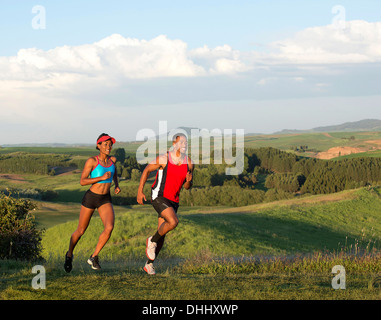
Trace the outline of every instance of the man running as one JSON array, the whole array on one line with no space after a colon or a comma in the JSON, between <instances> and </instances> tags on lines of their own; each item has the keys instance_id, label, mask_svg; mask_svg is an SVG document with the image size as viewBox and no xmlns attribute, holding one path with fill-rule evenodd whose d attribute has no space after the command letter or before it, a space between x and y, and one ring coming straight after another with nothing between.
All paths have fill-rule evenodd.
<instances>
[{"instance_id":1,"label":"man running","mask_svg":"<svg viewBox=\"0 0 381 320\"><path fill-rule=\"evenodd\" d=\"M153 183L151 191L151 198L152 204L158 214L158 227L155 234L146 239L146 253L148 260L143 269L149 274L155 274L155 270L153 266L153 261L155 260L163 245L165 236L168 232L174 229L178 224L177 212L179 205L179 196L182 185L186 189L190 189L193 183L192 179L194 166L190 158L186 155L187 147L187 137L183 134L175 134L173 141L173 149L163 155L159 155L154 161L147 165L141 176L137 198L137 202L143 205L143 200L147 201L143 189L150 173L157 170L155 182Z\"/></svg>"}]
</instances>

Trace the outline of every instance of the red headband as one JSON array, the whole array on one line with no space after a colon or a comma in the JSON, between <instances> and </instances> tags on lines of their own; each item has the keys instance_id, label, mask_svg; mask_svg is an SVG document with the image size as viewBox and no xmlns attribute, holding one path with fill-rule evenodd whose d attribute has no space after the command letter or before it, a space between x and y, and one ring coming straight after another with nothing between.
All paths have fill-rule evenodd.
<instances>
[{"instance_id":1,"label":"red headband","mask_svg":"<svg viewBox=\"0 0 381 320\"><path fill-rule=\"evenodd\" d=\"M116 141L114 138L107 135L108 136L104 136L100 138L97 140L97 144L98 144L105 141L110 140L111 140L114 145Z\"/></svg>"}]
</instances>

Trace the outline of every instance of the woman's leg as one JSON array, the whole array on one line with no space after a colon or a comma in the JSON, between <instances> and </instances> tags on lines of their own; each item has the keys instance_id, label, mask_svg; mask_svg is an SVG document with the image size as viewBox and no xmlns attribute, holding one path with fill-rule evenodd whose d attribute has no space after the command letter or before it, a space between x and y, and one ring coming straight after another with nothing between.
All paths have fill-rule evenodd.
<instances>
[{"instance_id":1,"label":"woman's leg","mask_svg":"<svg viewBox=\"0 0 381 320\"><path fill-rule=\"evenodd\" d=\"M79 240L86 230L89 224L91 218L95 209L91 209L83 206L81 206L79 221L77 229L74 232L71 236L69 247L67 254L68 257L72 257L74 249Z\"/></svg>"},{"instance_id":2,"label":"woman's leg","mask_svg":"<svg viewBox=\"0 0 381 320\"><path fill-rule=\"evenodd\" d=\"M113 230L114 226L114 221L115 219L113 207L111 203L107 203L98 208L98 212L103 223L104 227L104 229L99 238L98 243L92 256L93 257L97 256L109 239Z\"/></svg>"}]
</instances>

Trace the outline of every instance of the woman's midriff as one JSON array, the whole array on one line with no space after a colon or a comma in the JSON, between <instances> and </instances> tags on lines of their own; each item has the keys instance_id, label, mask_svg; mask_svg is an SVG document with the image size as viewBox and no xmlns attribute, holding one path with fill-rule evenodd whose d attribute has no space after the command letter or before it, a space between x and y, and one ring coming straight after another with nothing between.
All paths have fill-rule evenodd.
<instances>
[{"instance_id":1,"label":"woman's midriff","mask_svg":"<svg viewBox=\"0 0 381 320\"><path fill-rule=\"evenodd\" d=\"M111 183L96 183L91 186L90 189L93 193L104 195L110 192Z\"/></svg>"}]
</instances>

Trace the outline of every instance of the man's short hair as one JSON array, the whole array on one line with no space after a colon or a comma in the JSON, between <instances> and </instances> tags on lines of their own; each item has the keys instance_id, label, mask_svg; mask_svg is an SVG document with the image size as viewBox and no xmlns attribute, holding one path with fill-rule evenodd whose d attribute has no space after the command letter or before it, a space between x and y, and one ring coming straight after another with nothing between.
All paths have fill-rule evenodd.
<instances>
[{"instance_id":1,"label":"man's short hair","mask_svg":"<svg viewBox=\"0 0 381 320\"><path fill-rule=\"evenodd\" d=\"M180 137L185 137L187 140L187 136L185 134L181 133L176 133L173 137L172 141L175 142L176 142L177 138Z\"/></svg>"}]
</instances>

